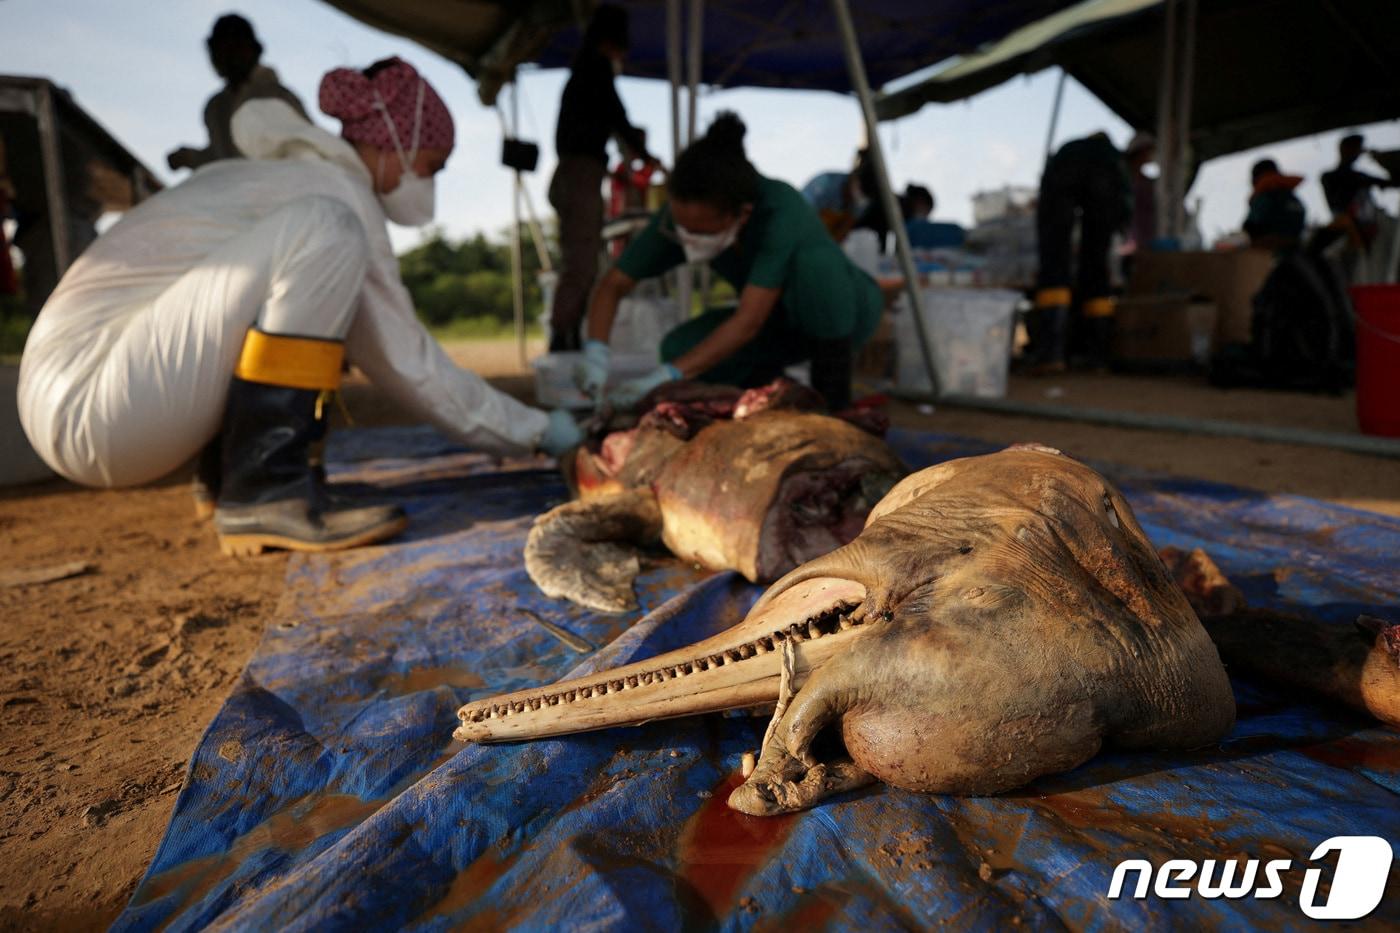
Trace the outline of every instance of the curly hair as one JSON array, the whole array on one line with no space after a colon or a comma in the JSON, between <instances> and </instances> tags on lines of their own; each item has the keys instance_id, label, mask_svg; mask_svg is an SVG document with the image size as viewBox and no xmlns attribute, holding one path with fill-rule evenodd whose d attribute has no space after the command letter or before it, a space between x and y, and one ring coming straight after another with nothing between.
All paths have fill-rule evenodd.
<instances>
[{"instance_id":1,"label":"curly hair","mask_svg":"<svg viewBox=\"0 0 1400 933\"><path fill-rule=\"evenodd\" d=\"M760 176L745 154L743 143L746 127L734 112L726 111L720 113L710 125L705 135L685 149L677 159L669 180L669 193L672 199L705 203L730 214L738 214L743 206L757 201Z\"/></svg>"}]
</instances>

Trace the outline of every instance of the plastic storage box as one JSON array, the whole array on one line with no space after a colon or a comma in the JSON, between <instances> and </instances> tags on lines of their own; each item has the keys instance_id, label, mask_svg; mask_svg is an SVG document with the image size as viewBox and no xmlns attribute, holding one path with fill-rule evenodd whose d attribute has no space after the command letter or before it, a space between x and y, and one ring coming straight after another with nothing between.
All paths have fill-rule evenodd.
<instances>
[{"instance_id":1,"label":"plastic storage box","mask_svg":"<svg viewBox=\"0 0 1400 933\"><path fill-rule=\"evenodd\" d=\"M1023 299L1021 293L1009 290L941 287L925 289L921 294L926 329L944 394L985 397L1005 396L1017 304ZM902 392L927 393L932 389L924 365L914 321L906 298L893 318L896 344L896 385Z\"/></svg>"},{"instance_id":2,"label":"plastic storage box","mask_svg":"<svg viewBox=\"0 0 1400 933\"><path fill-rule=\"evenodd\" d=\"M576 387L574 379L575 370L582 357L581 352L555 352L537 358L531 363L535 373L535 391L537 404L544 408L586 409L593 407L592 399ZM625 380L646 374L660 364L654 355L631 354L615 352L612 356L610 371L609 388Z\"/></svg>"}]
</instances>

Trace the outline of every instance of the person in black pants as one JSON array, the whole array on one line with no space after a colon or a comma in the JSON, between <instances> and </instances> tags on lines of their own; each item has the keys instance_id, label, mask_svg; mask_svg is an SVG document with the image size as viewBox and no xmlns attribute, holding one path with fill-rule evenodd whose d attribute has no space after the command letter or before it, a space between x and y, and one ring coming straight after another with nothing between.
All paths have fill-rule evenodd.
<instances>
[{"instance_id":1,"label":"person in black pants","mask_svg":"<svg viewBox=\"0 0 1400 933\"><path fill-rule=\"evenodd\" d=\"M550 314L550 352L580 350L580 327L597 274L602 246L603 210L601 188L607 165L606 145L610 137L617 136L627 153L651 162L656 161L646 151L645 132L630 123L613 83L630 45L627 10L613 5L601 5L593 14L563 93L556 131L557 166L547 194L559 217L561 268Z\"/></svg>"},{"instance_id":2,"label":"person in black pants","mask_svg":"<svg viewBox=\"0 0 1400 933\"><path fill-rule=\"evenodd\" d=\"M1080 226L1078 282L1082 314L1087 326L1089 355L1094 366L1106 364L1109 338L1116 303L1111 294L1109 262L1112 236L1128 222L1132 214L1131 172L1153 158L1154 141L1146 134L1135 135L1126 152L1120 152L1103 132L1064 144L1048 162L1041 182L1037 212L1039 268L1035 308L1027 322L1031 333L1033 371L1048 373L1065 370L1070 307L1072 302L1073 234L1076 220Z\"/></svg>"}]
</instances>

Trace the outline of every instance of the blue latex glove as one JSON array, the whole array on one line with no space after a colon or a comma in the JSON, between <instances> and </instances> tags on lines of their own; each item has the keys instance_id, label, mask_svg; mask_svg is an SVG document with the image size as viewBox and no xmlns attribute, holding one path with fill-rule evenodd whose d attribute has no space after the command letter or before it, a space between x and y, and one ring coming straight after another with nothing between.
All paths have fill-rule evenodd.
<instances>
[{"instance_id":1,"label":"blue latex glove","mask_svg":"<svg viewBox=\"0 0 1400 933\"><path fill-rule=\"evenodd\" d=\"M539 448L546 453L556 457L569 450L580 445L583 441L583 433L572 414L565 409L554 409L549 414L549 424L538 443Z\"/></svg>"},{"instance_id":2,"label":"blue latex glove","mask_svg":"<svg viewBox=\"0 0 1400 933\"><path fill-rule=\"evenodd\" d=\"M683 374L670 363L663 363L648 374L623 382L607 395L607 401L614 410L624 411L632 409L645 396L651 391L664 383L681 379Z\"/></svg>"},{"instance_id":3,"label":"blue latex glove","mask_svg":"<svg viewBox=\"0 0 1400 933\"><path fill-rule=\"evenodd\" d=\"M601 341L590 338L584 342L582 360L575 366L574 375L575 384L597 404L601 401L610 370L611 354L609 346Z\"/></svg>"}]
</instances>

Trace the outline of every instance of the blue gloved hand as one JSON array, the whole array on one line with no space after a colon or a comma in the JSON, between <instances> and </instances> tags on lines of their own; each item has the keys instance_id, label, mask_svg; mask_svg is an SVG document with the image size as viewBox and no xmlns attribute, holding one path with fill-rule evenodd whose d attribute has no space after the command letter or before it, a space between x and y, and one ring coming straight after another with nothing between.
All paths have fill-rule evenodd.
<instances>
[{"instance_id":1,"label":"blue gloved hand","mask_svg":"<svg viewBox=\"0 0 1400 933\"><path fill-rule=\"evenodd\" d=\"M549 412L549 424L538 442L539 449L552 456L558 456L571 449L580 445L583 441L583 433L572 414L565 409L556 409Z\"/></svg>"},{"instance_id":2,"label":"blue gloved hand","mask_svg":"<svg viewBox=\"0 0 1400 933\"><path fill-rule=\"evenodd\" d=\"M576 366L573 374L575 383L580 389L592 398L595 404L600 403L610 370L611 353L609 346L601 341L593 339L589 339L584 342L582 359Z\"/></svg>"},{"instance_id":3,"label":"blue gloved hand","mask_svg":"<svg viewBox=\"0 0 1400 933\"><path fill-rule=\"evenodd\" d=\"M607 401L613 409L623 411L632 409L651 391L664 383L681 379L683 374L672 364L664 363L645 375L623 382L607 395Z\"/></svg>"}]
</instances>

